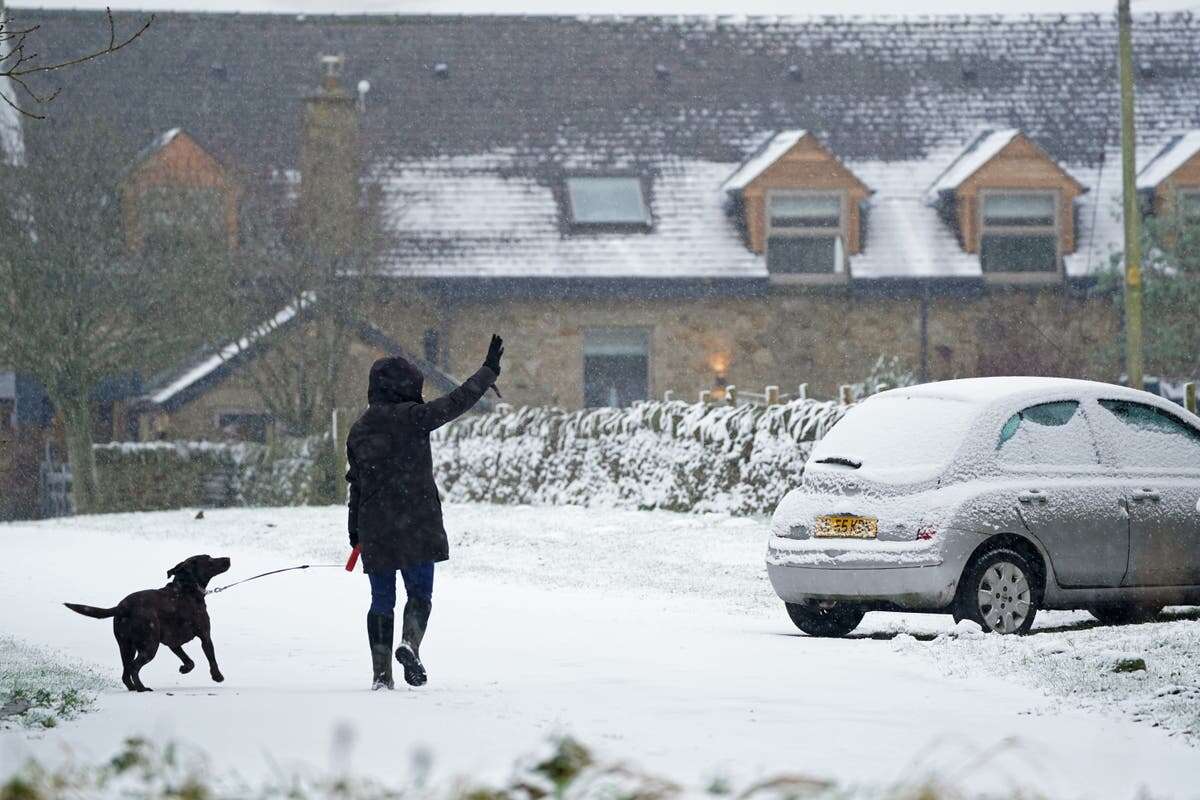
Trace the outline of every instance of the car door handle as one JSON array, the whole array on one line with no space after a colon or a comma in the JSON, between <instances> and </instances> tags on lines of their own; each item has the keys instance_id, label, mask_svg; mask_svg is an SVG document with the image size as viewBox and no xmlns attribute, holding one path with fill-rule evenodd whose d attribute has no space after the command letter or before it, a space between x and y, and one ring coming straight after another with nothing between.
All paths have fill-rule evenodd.
<instances>
[{"instance_id":1,"label":"car door handle","mask_svg":"<svg viewBox=\"0 0 1200 800\"><path fill-rule=\"evenodd\" d=\"M1022 492L1017 495L1018 500L1023 503L1030 503L1034 502L1047 503L1048 499L1043 491L1034 489Z\"/></svg>"},{"instance_id":2,"label":"car door handle","mask_svg":"<svg viewBox=\"0 0 1200 800\"><path fill-rule=\"evenodd\" d=\"M1131 499L1136 502L1147 501L1145 500L1156 501L1160 501L1161 497L1160 493L1152 489L1145 489L1131 491Z\"/></svg>"}]
</instances>

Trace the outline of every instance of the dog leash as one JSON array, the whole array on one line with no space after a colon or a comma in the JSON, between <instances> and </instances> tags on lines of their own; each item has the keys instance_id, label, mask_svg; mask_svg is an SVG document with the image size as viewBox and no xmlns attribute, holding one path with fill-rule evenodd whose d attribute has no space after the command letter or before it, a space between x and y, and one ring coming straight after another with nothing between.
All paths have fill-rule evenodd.
<instances>
[{"instance_id":1,"label":"dog leash","mask_svg":"<svg viewBox=\"0 0 1200 800\"><path fill-rule=\"evenodd\" d=\"M225 586L215 588L206 590L205 595L213 595L224 591L235 586L264 577L285 572L299 570L304 570L312 568L340 568L344 565L336 564L322 564L312 565L307 564L274 570L250 577Z\"/></svg>"}]
</instances>

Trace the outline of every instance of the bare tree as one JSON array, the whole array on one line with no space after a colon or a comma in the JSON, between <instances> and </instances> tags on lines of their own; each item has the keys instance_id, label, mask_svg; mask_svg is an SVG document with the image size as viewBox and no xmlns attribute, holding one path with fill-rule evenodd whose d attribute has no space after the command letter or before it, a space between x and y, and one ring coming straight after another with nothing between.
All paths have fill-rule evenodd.
<instances>
[{"instance_id":1,"label":"bare tree","mask_svg":"<svg viewBox=\"0 0 1200 800\"><path fill-rule=\"evenodd\" d=\"M0 164L0 324L0 361L40 381L64 424L68 456L72 466L76 509L82 513L94 507L97 489L92 448L92 397L105 378L161 369L196 347L230 269L227 248L203 235L149 252L132 253L126 240L120 190L130 155L102 122L81 119L71 126L60 124L36 141L24 166ZM184 209L159 209L154 213L184 213Z\"/></svg>"},{"instance_id":2,"label":"bare tree","mask_svg":"<svg viewBox=\"0 0 1200 800\"><path fill-rule=\"evenodd\" d=\"M83 53L59 60L43 62L36 47L38 39L42 34L41 25L22 26L13 22L5 11L4 2L0 0L0 101L26 117L42 120L46 115L24 109L18 101L22 96L36 107L45 106L54 100L62 90L60 86L47 91L39 91L30 85L30 79L35 76L61 72L75 66L110 55L130 45L144 34L155 20L153 14L130 35L119 35L110 9L106 8L107 32L107 44ZM11 96L3 91L5 77L14 88Z\"/></svg>"},{"instance_id":3,"label":"bare tree","mask_svg":"<svg viewBox=\"0 0 1200 800\"><path fill-rule=\"evenodd\" d=\"M278 187L242 182L242 239L236 261L238 278L230 284L233 296L226 306L233 314L230 330L255 331L281 309L295 310L301 319L297 335L276 337L247 373L266 409L292 435L310 435L328 430L331 412L338 406L348 351L361 326L367 323L365 310L373 300L380 258L386 241L378 202L370 192L359 206L357 218L349 221L353 231L347 247L330 248L302 233L280 201Z\"/></svg>"}]
</instances>

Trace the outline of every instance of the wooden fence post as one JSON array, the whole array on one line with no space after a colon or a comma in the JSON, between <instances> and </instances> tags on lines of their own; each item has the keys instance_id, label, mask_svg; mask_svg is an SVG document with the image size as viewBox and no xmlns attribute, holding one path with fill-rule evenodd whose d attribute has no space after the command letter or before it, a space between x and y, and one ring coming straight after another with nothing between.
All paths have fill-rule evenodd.
<instances>
[{"instance_id":1,"label":"wooden fence post","mask_svg":"<svg viewBox=\"0 0 1200 800\"><path fill-rule=\"evenodd\" d=\"M674 399L674 394L673 390L666 390L663 395L663 402L672 402Z\"/></svg>"},{"instance_id":2,"label":"wooden fence post","mask_svg":"<svg viewBox=\"0 0 1200 800\"><path fill-rule=\"evenodd\" d=\"M729 405L736 405L737 401L737 387L734 385L728 385L726 388L726 400Z\"/></svg>"},{"instance_id":3,"label":"wooden fence post","mask_svg":"<svg viewBox=\"0 0 1200 800\"><path fill-rule=\"evenodd\" d=\"M797 399L802 399L800 400L808 399L808 385L806 382L800 384L798 388L797 395Z\"/></svg>"},{"instance_id":4,"label":"wooden fence post","mask_svg":"<svg viewBox=\"0 0 1200 800\"><path fill-rule=\"evenodd\" d=\"M698 402L702 405L706 405L710 402L711 396L711 390L699 390Z\"/></svg>"},{"instance_id":5,"label":"wooden fence post","mask_svg":"<svg viewBox=\"0 0 1200 800\"><path fill-rule=\"evenodd\" d=\"M839 395L841 404L845 405L849 405L854 402L853 387L847 383L840 386Z\"/></svg>"},{"instance_id":6,"label":"wooden fence post","mask_svg":"<svg viewBox=\"0 0 1200 800\"><path fill-rule=\"evenodd\" d=\"M1189 382L1184 385L1185 403L1186 409L1194 414L1197 413L1197 386L1196 382Z\"/></svg>"},{"instance_id":7,"label":"wooden fence post","mask_svg":"<svg viewBox=\"0 0 1200 800\"><path fill-rule=\"evenodd\" d=\"M779 404L780 391L778 386L770 385L765 387L764 391L765 401L768 406Z\"/></svg>"}]
</instances>

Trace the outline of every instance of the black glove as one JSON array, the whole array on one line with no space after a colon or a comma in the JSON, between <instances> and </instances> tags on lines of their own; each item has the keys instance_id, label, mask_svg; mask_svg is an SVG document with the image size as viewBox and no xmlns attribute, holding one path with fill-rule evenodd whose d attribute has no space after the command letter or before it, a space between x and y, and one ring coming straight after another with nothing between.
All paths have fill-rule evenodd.
<instances>
[{"instance_id":1,"label":"black glove","mask_svg":"<svg viewBox=\"0 0 1200 800\"><path fill-rule=\"evenodd\" d=\"M500 336L493 334L490 344L487 356L484 362L484 366L491 369L498 377L501 371L500 360L504 352L503 341Z\"/></svg>"}]
</instances>

